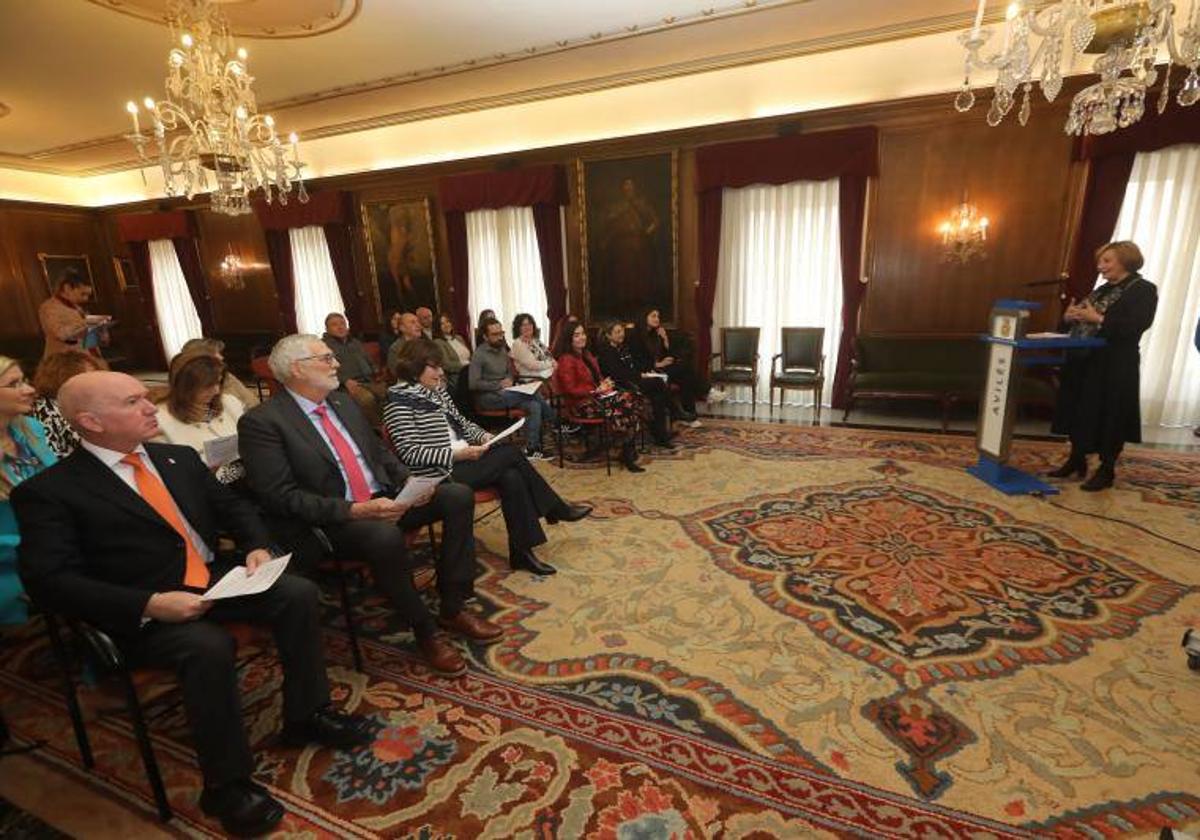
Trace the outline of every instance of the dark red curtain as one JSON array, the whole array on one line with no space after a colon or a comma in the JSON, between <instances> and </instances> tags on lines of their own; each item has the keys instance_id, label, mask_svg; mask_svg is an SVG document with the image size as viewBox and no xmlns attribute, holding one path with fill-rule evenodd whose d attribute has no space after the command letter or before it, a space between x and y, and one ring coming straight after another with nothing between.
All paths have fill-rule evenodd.
<instances>
[{"instance_id":1,"label":"dark red curtain","mask_svg":"<svg viewBox=\"0 0 1200 840\"><path fill-rule=\"evenodd\" d=\"M560 205L537 203L532 208L547 301L547 320L544 335L549 336L552 328L566 313L567 293L565 282L563 264L564 259L561 214Z\"/></svg>"},{"instance_id":2,"label":"dark red curtain","mask_svg":"<svg viewBox=\"0 0 1200 840\"><path fill-rule=\"evenodd\" d=\"M285 229L268 229L263 231L267 246L268 258L272 271L285 334L293 334L299 332L296 315L292 251L289 231Z\"/></svg>"},{"instance_id":3,"label":"dark red curtain","mask_svg":"<svg viewBox=\"0 0 1200 840\"><path fill-rule=\"evenodd\" d=\"M473 343L474 329L470 319L468 295L469 257L464 210L445 211L449 254L451 266L451 312L457 332L469 343Z\"/></svg>"},{"instance_id":4,"label":"dark red curtain","mask_svg":"<svg viewBox=\"0 0 1200 840\"><path fill-rule=\"evenodd\" d=\"M186 237L173 237L172 242L192 300L201 324L203 336L213 336L215 328L212 300L209 288L209 281L200 256L198 239L195 235ZM189 210L190 229L196 230L195 221Z\"/></svg>"},{"instance_id":5,"label":"dark red curtain","mask_svg":"<svg viewBox=\"0 0 1200 840\"><path fill-rule=\"evenodd\" d=\"M298 329L296 316L294 275L290 236L290 229L319 226L323 229L332 265L350 324L361 324L362 297L356 277L353 256L353 229L354 217L351 195L345 191L331 190L312 194L307 203L301 203L293 196L285 206L277 201L270 204L260 199L253 203L254 211L264 231L268 248L268 253L285 330L294 334Z\"/></svg>"},{"instance_id":6,"label":"dark red curtain","mask_svg":"<svg viewBox=\"0 0 1200 840\"><path fill-rule=\"evenodd\" d=\"M699 194L699 273L695 302L698 328L697 343L699 364L706 367L711 353L711 332L720 241L722 190L758 184L784 184L802 180L821 181L839 177L839 214L843 284L842 337L836 362L833 399L834 407L841 407L857 330L858 314L866 290L861 282L861 252L867 180L878 173L878 130L873 125L842 130L719 144L696 150L697 190Z\"/></svg>"},{"instance_id":7,"label":"dark red curtain","mask_svg":"<svg viewBox=\"0 0 1200 840\"><path fill-rule=\"evenodd\" d=\"M1097 278L1095 250L1110 241L1115 228L1136 154L1140 152L1150 152L1185 143L1200 143L1200 116L1189 109L1178 108L1174 103L1163 115L1152 110L1141 120L1128 128L1104 135L1084 137L1075 147L1076 159L1089 162L1085 184L1083 205L1071 260L1066 295L1077 299L1087 295L1093 288Z\"/></svg>"},{"instance_id":8,"label":"dark red curtain","mask_svg":"<svg viewBox=\"0 0 1200 840\"><path fill-rule=\"evenodd\" d=\"M545 165L498 172L485 172L445 177L439 180L439 200L446 220L451 260L452 313L457 327L465 337L473 334L468 305L468 285L469 271L465 219L465 213L476 210L532 206L547 300L547 331L566 311L566 292L562 266L563 253L559 209L569 202L565 168L560 165Z\"/></svg>"},{"instance_id":9,"label":"dark red curtain","mask_svg":"<svg viewBox=\"0 0 1200 840\"><path fill-rule=\"evenodd\" d=\"M862 247L868 178L860 174L846 174L839 177L839 222L843 296L841 335L837 353L832 392L833 407L843 407L848 393L850 371L858 329L858 318L866 288L862 280Z\"/></svg>"},{"instance_id":10,"label":"dark red curtain","mask_svg":"<svg viewBox=\"0 0 1200 840\"><path fill-rule=\"evenodd\" d=\"M122 214L117 217L118 237L125 242L144 242L161 239L185 238L194 236L193 218L184 210L167 212Z\"/></svg>"},{"instance_id":11,"label":"dark red curtain","mask_svg":"<svg viewBox=\"0 0 1200 840\"><path fill-rule=\"evenodd\" d=\"M149 240L144 239L128 241L127 245L135 268L140 278L145 278L139 285L138 290L141 296L143 308L143 329L146 336L146 345L153 348L147 363L160 365L165 370L167 363L158 326L149 250ZM118 217L119 232L121 223Z\"/></svg>"}]
</instances>

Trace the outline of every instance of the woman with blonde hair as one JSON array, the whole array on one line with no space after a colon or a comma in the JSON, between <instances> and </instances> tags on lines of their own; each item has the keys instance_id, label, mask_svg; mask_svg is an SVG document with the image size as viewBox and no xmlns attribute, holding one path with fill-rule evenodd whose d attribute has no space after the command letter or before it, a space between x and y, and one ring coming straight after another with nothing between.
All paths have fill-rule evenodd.
<instances>
[{"instance_id":1,"label":"woman with blonde hair","mask_svg":"<svg viewBox=\"0 0 1200 840\"><path fill-rule=\"evenodd\" d=\"M181 354L172 361L169 389L159 403L157 417L160 429L159 440L170 443L191 446L204 458L206 442L237 435L237 421L246 410L240 400L223 391L227 375L224 364L213 355L202 354ZM209 464L221 483L232 484L245 475L239 458L224 463Z\"/></svg>"},{"instance_id":2,"label":"woman with blonde hair","mask_svg":"<svg viewBox=\"0 0 1200 840\"><path fill-rule=\"evenodd\" d=\"M1105 338L1105 346L1071 351L1063 367L1052 432L1069 436L1071 447L1067 461L1049 475L1060 478L1086 475L1088 454L1099 453L1100 467L1080 488L1091 493L1113 486L1116 462L1125 442L1141 442L1139 351L1140 338L1154 320L1157 304L1157 288L1138 273L1145 262L1141 250L1131 241L1115 241L1104 245L1096 251L1097 269L1105 281L1080 302L1071 301L1063 316L1072 336Z\"/></svg>"},{"instance_id":3,"label":"woman with blonde hair","mask_svg":"<svg viewBox=\"0 0 1200 840\"><path fill-rule=\"evenodd\" d=\"M54 463L58 459L47 443L44 429L39 422L28 416L32 412L37 391L25 378L20 366L15 359L0 355L0 624L23 623L27 617L27 610L21 597L22 589L16 568L16 548L20 541L17 522L9 498L13 487Z\"/></svg>"}]
</instances>

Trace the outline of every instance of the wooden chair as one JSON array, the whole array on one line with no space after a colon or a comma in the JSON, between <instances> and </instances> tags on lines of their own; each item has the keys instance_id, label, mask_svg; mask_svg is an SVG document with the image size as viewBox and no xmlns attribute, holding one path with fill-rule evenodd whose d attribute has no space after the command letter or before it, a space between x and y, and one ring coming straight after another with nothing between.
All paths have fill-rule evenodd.
<instances>
[{"instance_id":1,"label":"wooden chair","mask_svg":"<svg viewBox=\"0 0 1200 840\"><path fill-rule=\"evenodd\" d=\"M798 390L812 390L814 397L814 425L819 424L824 377L823 372L825 357L823 353L824 327L783 327L781 331L782 352L772 356L770 383L769 413L773 415L775 389L779 387L781 412L783 408L785 391L789 389Z\"/></svg>"},{"instance_id":2,"label":"wooden chair","mask_svg":"<svg viewBox=\"0 0 1200 840\"><path fill-rule=\"evenodd\" d=\"M598 431L600 440L599 444L605 455L606 474L611 476L611 452L612 436L611 427L607 415L600 418L587 418L578 416L559 405L557 408L559 421L557 428L558 462L561 469L564 465L565 455L564 434L562 426L566 423L577 425L585 434L592 430Z\"/></svg>"},{"instance_id":3,"label":"wooden chair","mask_svg":"<svg viewBox=\"0 0 1200 840\"><path fill-rule=\"evenodd\" d=\"M710 380L713 384L740 385L748 386L751 390L752 416L756 410L756 395L758 378L759 344L760 329L756 327L722 327L720 332L721 348L719 352L714 352L710 359ZM720 361L716 368L711 367L714 361Z\"/></svg>"},{"instance_id":4,"label":"wooden chair","mask_svg":"<svg viewBox=\"0 0 1200 840\"><path fill-rule=\"evenodd\" d=\"M262 400L277 393L282 387L280 382L276 379L269 365L267 356L260 356L251 358L251 370L256 379L255 384L258 396Z\"/></svg>"}]
</instances>

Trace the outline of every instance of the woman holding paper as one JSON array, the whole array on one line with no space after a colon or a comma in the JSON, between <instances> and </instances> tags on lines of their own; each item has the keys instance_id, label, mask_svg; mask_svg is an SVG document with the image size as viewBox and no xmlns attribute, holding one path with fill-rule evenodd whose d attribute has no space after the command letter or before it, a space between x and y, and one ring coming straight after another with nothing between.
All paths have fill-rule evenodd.
<instances>
[{"instance_id":1,"label":"woman holding paper","mask_svg":"<svg viewBox=\"0 0 1200 840\"><path fill-rule=\"evenodd\" d=\"M605 418L614 434L623 438L621 459L627 470L637 473L645 469L637 464L637 453L634 441L640 421L640 400L635 393L618 388L612 380L602 376L599 364L593 354L587 350L587 331L579 321L569 321L564 324L555 347L558 364L555 375L555 389L563 401L563 409L567 416L580 419Z\"/></svg>"},{"instance_id":2,"label":"woman holding paper","mask_svg":"<svg viewBox=\"0 0 1200 840\"><path fill-rule=\"evenodd\" d=\"M556 361L550 350L540 340L540 332L534 318L529 313L521 313L513 320L512 331L513 343L510 353L518 374L523 377L532 377L540 379L549 379L555 371Z\"/></svg>"},{"instance_id":3,"label":"woman holding paper","mask_svg":"<svg viewBox=\"0 0 1200 840\"><path fill-rule=\"evenodd\" d=\"M440 350L433 342L419 338L403 345L396 366L398 383L390 388L384 410L384 426L396 454L414 476L447 477L477 490L485 487L497 489L509 538L510 566L540 575L555 574L555 568L537 558L533 549L547 541L539 520L544 517L548 524L581 519L591 512L590 506L569 504L559 497L515 446L491 446L493 437L461 414L446 391Z\"/></svg>"},{"instance_id":4,"label":"woman holding paper","mask_svg":"<svg viewBox=\"0 0 1200 840\"><path fill-rule=\"evenodd\" d=\"M1063 315L1073 337L1098 337L1106 340L1105 346L1070 352L1061 372L1061 382L1051 431L1069 436L1071 447L1067 461L1049 475L1064 478L1073 474L1086 475L1088 454L1099 453L1101 466L1080 487L1086 491L1098 491L1113 486L1116 462L1125 442L1141 442L1139 344L1142 335L1152 324L1157 308L1157 289L1138 273L1145 261L1139 247L1131 241L1106 243L1096 252L1097 268L1105 281L1080 302L1072 302Z\"/></svg>"},{"instance_id":5,"label":"woman holding paper","mask_svg":"<svg viewBox=\"0 0 1200 840\"><path fill-rule=\"evenodd\" d=\"M179 354L172 362L168 389L158 406L157 416L160 432L155 441L191 446L199 453L223 484L232 484L242 478L246 472L238 458L210 463L206 456L206 443L210 452L234 449L229 438L236 438L238 421L244 411L244 406L237 398L223 392L226 370L223 363L210 354Z\"/></svg>"},{"instance_id":6,"label":"woman holding paper","mask_svg":"<svg viewBox=\"0 0 1200 840\"><path fill-rule=\"evenodd\" d=\"M656 445L667 450L673 450L668 407L669 392L665 375L651 370L644 370L633 356L625 340L625 325L614 320L606 324L603 329L596 355L603 373L619 386L642 395L649 403L652 417L651 432Z\"/></svg>"}]
</instances>

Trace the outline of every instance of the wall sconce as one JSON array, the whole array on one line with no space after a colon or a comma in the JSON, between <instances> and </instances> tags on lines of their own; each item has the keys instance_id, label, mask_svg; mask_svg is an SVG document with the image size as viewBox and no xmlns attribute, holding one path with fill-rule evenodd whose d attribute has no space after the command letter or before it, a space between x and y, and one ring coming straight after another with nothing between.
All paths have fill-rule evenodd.
<instances>
[{"instance_id":1,"label":"wall sconce","mask_svg":"<svg viewBox=\"0 0 1200 840\"><path fill-rule=\"evenodd\" d=\"M239 291L245 289L245 282L242 275L243 267L240 257L233 252L232 244L228 243L228 254L223 258L219 266L219 273L222 281L226 288L232 291Z\"/></svg>"},{"instance_id":2,"label":"wall sconce","mask_svg":"<svg viewBox=\"0 0 1200 840\"><path fill-rule=\"evenodd\" d=\"M986 257L985 243L989 226L989 218L980 215L977 208L969 202L964 191L962 202L950 212L949 218L942 222L938 229L942 239L942 250L941 261L946 262L956 262L964 265L974 259L982 259Z\"/></svg>"}]
</instances>

